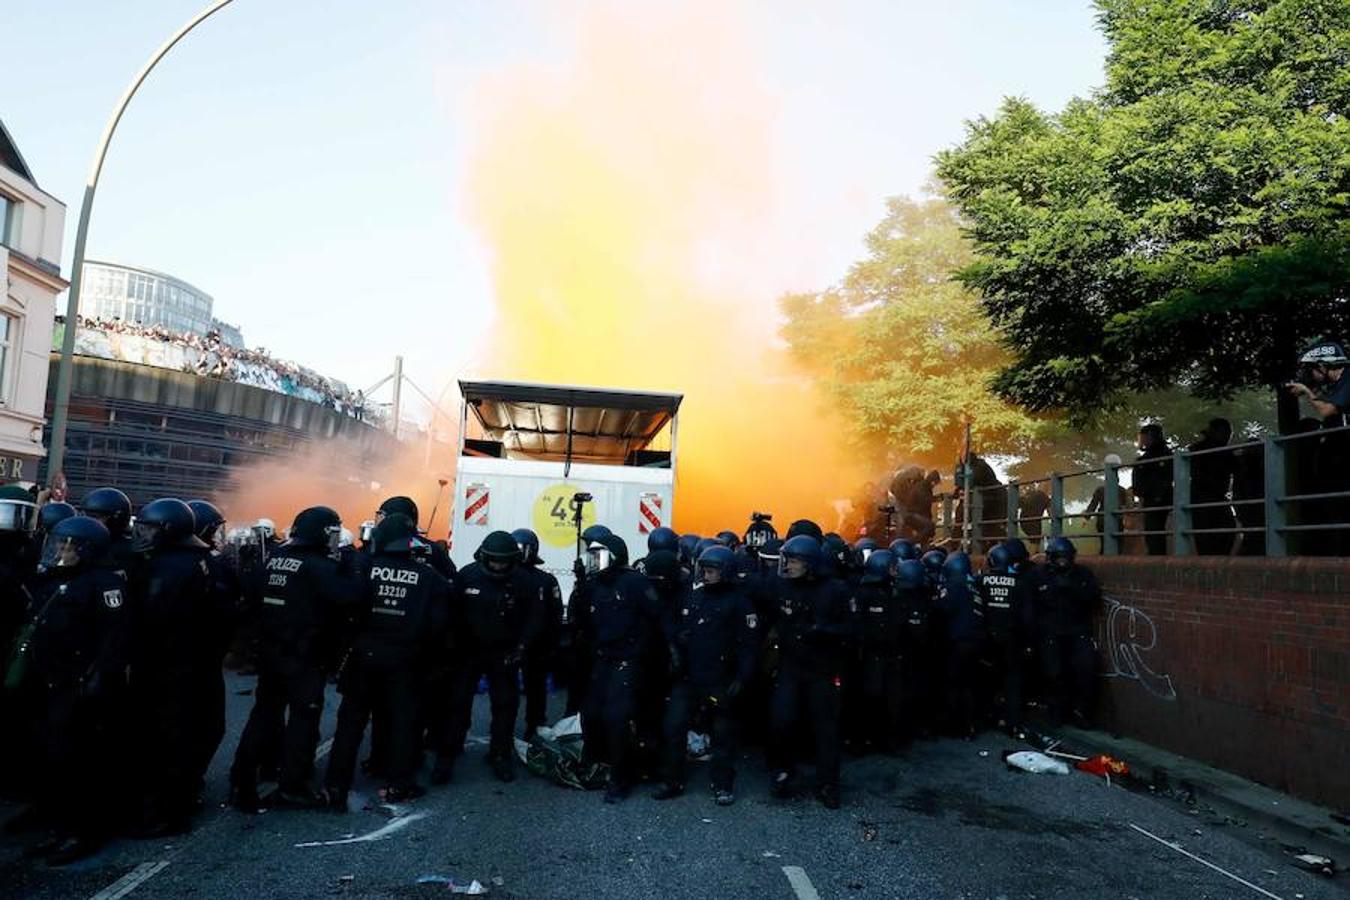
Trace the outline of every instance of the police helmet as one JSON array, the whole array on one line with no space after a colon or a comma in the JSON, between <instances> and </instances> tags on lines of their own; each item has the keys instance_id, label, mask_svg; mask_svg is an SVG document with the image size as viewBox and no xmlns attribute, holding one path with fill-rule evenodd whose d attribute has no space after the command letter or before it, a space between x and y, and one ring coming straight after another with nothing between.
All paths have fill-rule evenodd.
<instances>
[{"instance_id":1,"label":"police helmet","mask_svg":"<svg viewBox=\"0 0 1350 900\"><path fill-rule=\"evenodd\" d=\"M106 556L111 542L111 536L107 528L99 521L91 517L75 515L66 518L54 524L44 543L42 565L47 568L73 568L94 563Z\"/></svg>"},{"instance_id":2,"label":"police helmet","mask_svg":"<svg viewBox=\"0 0 1350 900\"><path fill-rule=\"evenodd\" d=\"M412 521L415 528L419 520L419 511L416 503L408 496L394 496L385 500L377 510L377 514L386 516L397 513L403 515Z\"/></svg>"},{"instance_id":3,"label":"police helmet","mask_svg":"<svg viewBox=\"0 0 1350 900\"><path fill-rule=\"evenodd\" d=\"M1046 549L1046 558L1050 563L1072 564L1076 557L1076 548L1072 541L1064 537L1054 537L1048 543Z\"/></svg>"},{"instance_id":4,"label":"police helmet","mask_svg":"<svg viewBox=\"0 0 1350 900\"><path fill-rule=\"evenodd\" d=\"M187 503L176 498L160 498L142 507L136 519L133 550L137 552L146 552L175 545L187 538L193 537L196 531L195 515Z\"/></svg>"},{"instance_id":5,"label":"police helmet","mask_svg":"<svg viewBox=\"0 0 1350 900\"><path fill-rule=\"evenodd\" d=\"M870 555L878 549L878 545L876 541L869 537L862 537L855 541L852 548L855 559L855 565L862 567L866 562Z\"/></svg>"},{"instance_id":6,"label":"police helmet","mask_svg":"<svg viewBox=\"0 0 1350 900\"><path fill-rule=\"evenodd\" d=\"M784 543L781 539L774 537L766 542L758 548L756 555L761 565L761 570L776 572L781 555L781 551Z\"/></svg>"},{"instance_id":7,"label":"police helmet","mask_svg":"<svg viewBox=\"0 0 1350 900\"><path fill-rule=\"evenodd\" d=\"M827 535L821 545L824 556L837 571L842 571L847 567L851 551L849 546L843 538L836 534Z\"/></svg>"},{"instance_id":8,"label":"police helmet","mask_svg":"<svg viewBox=\"0 0 1350 900\"><path fill-rule=\"evenodd\" d=\"M692 565L696 557L696 550L701 538L698 534L691 533L680 535L679 542L679 556L681 561L687 565Z\"/></svg>"},{"instance_id":9,"label":"police helmet","mask_svg":"<svg viewBox=\"0 0 1350 900\"><path fill-rule=\"evenodd\" d=\"M920 556L918 546L911 541L903 538L894 541L890 544L889 549L899 560L918 560Z\"/></svg>"},{"instance_id":10,"label":"police helmet","mask_svg":"<svg viewBox=\"0 0 1350 900\"><path fill-rule=\"evenodd\" d=\"M986 558L986 569L993 574L1005 574L1009 571L1010 559L1010 554L1006 545L1000 544L991 548Z\"/></svg>"},{"instance_id":11,"label":"police helmet","mask_svg":"<svg viewBox=\"0 0 1350 900\"><path fill-rule=\"evenodd\" d=\"M732 549L736 549L740 542L740 538L735 532L728 530L719 531L715 538L722 545Z\"/></svg>"},{"instance_id":12,"label":"police helmet","mask_svg":"<svg viewBox=\"0 0 1350 900\"><path fill-rule=\"evenodd\" d=\"M334 510L325 506L314 506L301 511L296 517L289 531L288 540L290 544L299 547L326 548L335 553L340 534L341 522L339 514Z\"/></svg>"},{"instance_id":13,"label":"police helmet","mask_svg":"<svg viewBox=\"0 0 1350 900\"><path fill-rule=\"evenodd\" d=\"M789 578L798 578L813 574L820 569L824 555L820 543L813 537L807 534L799 534L789 539L784 543L780 553L779 574ZM804 564L804 566L791 566L794 561Z\"/></svg>"},{"instance_id":14,"label":"police helmet","mask_svg":"<svg viewBox=\"0 0 1350 900\"><path fill-rule=\"evenodd\" d=\"M376 525L371 534L370 543L375 552L385 554L412 554L417 540L417 526L410 517L398 512L388 512Z\"/></svg>"},{"instance_id":15,"label":"police helmet","mask_svg":"<svg viewBox=\"0 0 1350 900\"><path fill-rule=\"evenodd\" d=\"M537 565L542 561L539 555L539 537L533 530L526 528L519 528L511 532L511 536L520 550L523 564L530 565Z\"/></svg>"},{"instance_id":16,"label":"police helmet","mask_svg":"<svg viewBox=\"0 0 1350 900\"><path fill-rule=\"evenodd\" d=\"M132 508L131 502L125 493L115 487L103 487L91 491L80 504L80 513L98 520L103 523L111 535L115 537L125 533L130 523Z\"/></svg>"},{"instance_id":17,"label":"police helmet","mask_svg":"<svg viewBox=\"0 0 1350 900\"><path fill-rule=\"evenodd\" d=\"M33 532L37 519L37 507L33 497L28 491L15 485L0 486L0 533L6 532L27 534Z\"/></svg>"},{"instance_id":18,"label":"police helmet","mask_svg":"<svg viewBox=\"0 0 1350 900\"><path fill-rule=\"evenodd\" d=\"M658 550L649 554L644 561L644 574L652 581L661 585L676 585L680 579L680 564L678 556L673 552L666 550Z\"/></svg>"},{"instance_id":19,"label":"police helmet","mask_svg":"<svg viewBox=\"0 0 1350 900\"><path fill-rule=\"evenodd\" d=\"M602 536L588 545L585 563L587 573L591 575L599 574L608 570L626 567L628 562L628 554L626 544L622 539L612 533Z\"/></svg>"},{"instance_id":20,"label":"police helmet","mask_svg":"<svg viewBox=\"0 0 1350 900\"><path fill-rule=\"evenodd\" d=\"M716 538L701 538L695 547L691 558L691 562L696 564L706 550L715 546L726 546L719 542Z\"/></svg>"},{"instance_id":21,"label":"police helmet","mask_svg":"<svg viewBox=\"0 0 1350 900\"><path fill-rule=\"evenodd\" d=\"M699 556L696 567L699 582L706 584L715 584L727 581L734 575L735 557L731 548L718 544L704 550Z\"/></svg>"},{"instance_id":22,"label":"police helmet","mask_svg":"<svg viewBox=\"0 0 1350 900\"><path fill-rule=\"evenodd\" d=\"M224 523L224 516L215 505L207 501L201 499L188 501L188 505L193 514L195 522L195 533L197 537L207 543L213 543L218 530Z\"/></svg>"},{"instance_id":23,"label":"police helmet","mask_svg":"<svg viewBox=\"0 0 1350 900\"><path fill-rule=\"evenodd\" d=\"M263 540L268 540L276 536L276 526L273 519L264 517L258 519L253 527L255 531L259 532Z\"/></svg>"},{"instance_id":24,"label":"police helmet","mask_svg":"<svg viewBox=\"0 0 1350 900\"><path fill-rule=\"evenodd\" d=\"M902 560L898 566L896 578L899 589L917 590L922 589L926 586L927 580L925 566L919 560Z\"/></svg>"},{"instance_id":25,"label":"police helmet","mask_svg":"<svg viewBox=\"0 0 1350 900\"><path fill-rule=\"evenodd\" d=\"M819 525L813 521L808 519L802 519L794 522L790 525L787 534L787 541L795 537L801 535L806 535L811 537L819 543L823 541L824 537L824 533Z\"/></svg>"},{"instance_id":26,"label":"police helmet","mask_svg":"<svg viewBox=\"0 0 1350 900\"><path fill-rule=\"evenodd\" d=\"M649 554L658 551L678 552L680 543L680 536L672 529L663 526L652 529L647 539L647 549Z\"/></svg>"},{"instance_id":27,"label":"police helmet","mask_svg":"<svg viewBox=\"0 0 1350 900\"><path fill-rule=\"evenodd\" d=\"M611 533L603 536L600 541L610 552L615 564L619 567L626 567L629 562L629 554L626 542L620 537Z\"/></svg>"},{"instance_id":28,"label":"police helmet","mask_svg":"<svg viewBox=\"0 0 1350 900\"><path fill-rule=\"evenodd\" d=\"M972 572L972 564L969 554L964 551L958 551L949 555L942 564L942 571L946 579L950 581L958 581L968 579Z\"/></svg>"},{"instance_id":29,"label":"police helmet","mask_svg":"<svg viewBox=\"0 0 1350 900\"><path fill-rule=\"evenodd\" d=\"M37 530L44 533L50 533L57 524L67 519L75 517L79 514L71 504L59 501L45 503L38 511L37 522Z\"/></svg>"},{"instance_id":30,"label":"police helmet","mask_svg":"<svg viewBox=\"0 0 1350 900\"><path fill-rule=\"evenodd\" d=\"M1026 562L1030 557L1028 549L1025 543L1020 538L1011 538L1002 543L1008 552L1010 565L1019 565Z\"/></svg>"},{"instance_id":31,"label":"police helmet","mask_svg":"<svg viewBox=\"0 0 1350 900\"><path fill-rule=\"evenodd\" d=\"M924 553L920 560L921 563L926 572L932 577L936 577L941 573L946 557L944 553L937 549L931 549Z\"/></svg>"},{"instance_id":32,"label":"police helmet","mask_svg":"<svg viewBox=\"0 0 1350 900\"><path fill-rule=\"evenodd\" d=\"M888 550L872 550L863 562L861 582L870 584L883 583L890 579L892 565L895 561L894 555Z\"/></svg>"},{"instance_id":33,"label":"police helmet","mask_svg":"<svg viewBox=\"0 0 1350 900\"><path fill-rule=\"evenodd\" d=\"M476 561L491 575L503 576L509 574L522 559L522 550L511 534L504 531L493 531L485 537L474 555Z\"/></svg>"}]
</instances>

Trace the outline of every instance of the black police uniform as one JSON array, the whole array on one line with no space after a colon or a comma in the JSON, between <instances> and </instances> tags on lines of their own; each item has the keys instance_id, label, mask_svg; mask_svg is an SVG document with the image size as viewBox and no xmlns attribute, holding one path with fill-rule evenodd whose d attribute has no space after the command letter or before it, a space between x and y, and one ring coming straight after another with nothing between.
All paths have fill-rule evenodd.
<instances>
[{"instance_id":1,"label":"black police uniform","mask_svg":"<svg viewBox=\"0 0 1350 900\"><path fill-rule=\"evenodd\" d=\"M216 624L209 638L210 666L204 659L202 669L203 678L200 708L197 712L197 723L194 729L194 766L199 787L203 783L206 772L225 734L226 717L223 663L233 642L241 618L242 584L236 560L213 551L207 556L210 616Z\"/></svg>"},{"instance_id":2,"label":"black police uniform","mask_svg":"<svg viewBox=\"0 0 1350 900\"><path fill-rule=\"evenodd\" d=\"M780 578L774 588L777 609L775 631L772 642L778 660L770 697L770 741L767 754L770 767L776 774L794 772L795 729L803 703L809 716L820 787L837 788L840 775L840 726L842 674L852 628L848 589L836 579L809 577L797 579Z\"/></svg>"},{"instance_id":3,"label":"black police uniform","mask_svg":"<svg viewBox=\"0 0 1350 900\"><path fill-rule=\"evenodd\" d=\"M865 583L859 585L855 595L860 658L859 675L859 691L865 707L860 719L860 728L863 738L879 750L890 752L897 748L903 729L904 677L903 648L905 640L909 610L887 583Z\"/></svg>"},{"instance_id":4,"label":"black police uniform","mask_svg":"<svg viewBox=\"0 0 1350 900\"><path fill-rule=\"evenodd\" d=\"M895 601L903 619L901 654L901 741L930 733L937 718L940 698L936 689L938 682L938 643L934 639L935 623L933 591L926 583L918 587L896 586Z\"/></svg>"},{"instance_id":5,"label":"black police uniform","mask_svg":"<svg viewBox=\"0 0 1350 900\"><path fill-rule=\"evenodd\" d=\"M1089 720L1092 710L1096 664L1096 648L1093 639L1093 620L1102 603L1102 592L1096 579L1089 570L1077 563L1064 570L1051 564L1038 567L1035 583L1035 609L1041 666L1049 701L1051 720L1061 722L1067 714Z\"/></svg>"},{"instance_id":6,"label":"black police uniform","mask_svg":"<svg viewBox=\"0 0 1350 900\"><path fill-rule=\"evenodd\" d=\"M281 745L280 787L287 793L306 794L319 732L327 674L333 667L335 632L340 609L359 601L361 584L327 555L325 548L285 544L273 552L257 573L257 581L248 587L250 596L258 599L259 674L254 705L241 736L230 775L235 790L245 796L256 789L260 767L270 746Z\"/></svg>"},{"instance_id":7,"label":"black police uniform","mask_svg":"<svg viewBox=\"0 0 1350 900\"><path fill-rule=\"evenodd\" d=\"M390 790L406 796L413 791L419 755L417 706L427 664L437 650L448 622L450 583L429 565L416 561L408 554L377 553L371 556L356 633L338 680L342 697L325 783L335 803L343 806L354 777L356 761L367 722L377 707L385 717L385 767Z\"/></svg>"},{"instance_id":8,"label":"black police uniform","mask_svg":"<svg viewBox=\"0 0 1350 900\"><path fill-rule=\"evenodd\" d=\"M964 577L947 579L940 585L935 605L945 624L947 643L944 676L945 699L950 729L959 736L973 736L977 727L976 698L979 654L984 637L983 610L977 603L971 586Z\"/></svg>"},{"instance_id":9,"label":"black police uniform","mask_svg":"<svg viewBox=\"0 0 1350 900\"><path fill-rule=\"evenodd\" d=\"M458 671L454 716L449 747L438 748L441 755L456 755L462 748L471 723L473 700L480 676L487 677L491 712L489 755L492 760L513 759L513 732L519 708L519 671L526 649L537 642L543 623L541 604L537 598L537 580L515 567L501 577L491 575L481 563L472 563L458 572L451 608L451 623L463 662Z\"/></svg>"},{"instance_id":10,"label":"black police uniform","mask_svg":"<svg viewBox=\"0 0 1350 900\"><path fill-rule=\"evenodd\" d=\"M610 762L612 787L624 791L632 782L633 772L629 722L634 718L642 652L657 632L669 634L669 625L660 599L649 581L642 575L624 567L615 566L587 577L574 598L573 620L582 646L588 648L593 658L582 717L586 754L591 758Z\"/></svg>"},{"instance_id":11,"label":"black police uniform","mask_svg":"<svg viewBox=\"0 0 1350 900\"><path fill-rule=\"evenodd\" d=\"M981 659L986 677L981 693L981 705L992 710L997 696L1001 693L1003 707L996 712L1005 728L1014 729L1021 727L1026 668L1031 655L1034 630L1033 603L1026 576L1013 573L984 572L976 579L975 598L982 610L986 637L981 650Z\"/></svg>"},{"instance_id":12,"label":"black police uniform","mask_svg":"<svg viewBox=\"0 0 1350 900\"><path fill-rule=\"evenodd\" d=\"M31 611L35 627L32 639L33 665L44 694L42 803L58 830L68 836L95 841L108 837L113 827L116 792L126 773L117 771L116 748L125 740L119 729L125 706L125 680L130 648L131 625L124 580L115 573L95 566L75 571L54 569L34 581Z\"/></svg>"},{"instance_id":13,"label":"black police uniform","mask_svg":"<svg viewBox=\"0 0 1350 900\"><path fill-rule=\"evenodd\" d=\"M145 796L144 825L168 825L173 831L185 828L197 795L204 711L224 704L211 695L223 692L216 649L221 628L226 627L212 604L213 598L207 545L191 536L184 545L155 550L133 569L135 576L130 585L134 634L131 668L131 685L137 731L142 737L140 759Z\"/></svg>"},{"instance_id":14,"label":"black police uniform","mask_svg":"<svg viewBox=\"0 0 1350 900\"><path fill-rule=\"evenodd\" d=\"M547 681L559 648L564 612L560 585L554 575L536 564L523 566L520 573L530 583L529 594L539 605L540 626L536 640L527 648L523 669L523 681L525 697L525 726L528 733L545 724L547 716Z\"/></svg>"},{"instance_id":15,"label":"black police uniform","mask_svg":"<svg viewBox=\"0 0 1350 900\"><path fill-rule=\"evenodd\" d=\"M669 785L684 786L687 749L687 731L701 709L706 711L710 719L713 754L711 772L713 790L731 792L735 778L736 724L732 706L754 674L760 638L758 617L748 599L735 582L724 584L698 584L684 591L676 604L672 640L680 659L663 725L665 778Z\"/></svg>"}]
</instances>

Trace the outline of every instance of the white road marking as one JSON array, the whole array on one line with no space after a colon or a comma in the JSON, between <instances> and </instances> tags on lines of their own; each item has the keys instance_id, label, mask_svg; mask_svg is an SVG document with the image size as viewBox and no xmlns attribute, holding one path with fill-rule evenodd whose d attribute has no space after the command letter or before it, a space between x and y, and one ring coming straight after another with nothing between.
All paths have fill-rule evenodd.
<instances>
[{"instance_id":1,"label":"white road marking","mask_svg":"<svg viewBox=\"0 0 1350 900\"><path fill-rule=\"evenodd\" d=\"M333 846L378 841L383 839L401 830L413 822L426 817L429 813L417 812L391 821L384 826L369 833L353 837L327 841L315 841L298 843L293 846L297 848L308 848Z\"/></svg>"},{"instance_id":2,"label":"white road marking","mask_svg":"<svg viewBox=\"0 0 1350 900\"><path fill-rule=\"evenodd\" d=\"M820 900L820 896L802 867L794 866L783 866L782 870L789 882L798 900Z\"/></svg>"},{"instance_id":3,"label":"white road marking","mask_svg":"<svg viewBox=\"0 0 1350 900\"><path fill-rule=\"evenodd\" d=\"M1183 849L1179 844L1165 840L1132 823L1128 823L1131 828L1151 839L1180 853L1235 881L1272 900L1284 900L1280 896L1250 882L1225 869Z\"/></svg>"},{"instance_id":4,"label":"white road marking","mask_svg":"<svg viewBox=\"0 0 1350 900\"><path fill-rule=\"evenodd\" d=\"M315 760L316 762L328 755L332 748L333 741L331 738L322 742L317 746L315 754Z\"/></svg>"},{"instance_id":5,"label":"white road marking","mask_svg":"<svg viewBox=\"0 0 1350 900\"><path fill-rule=\"evenodd\" d=\"M122 878L92 896L89 900L117 900L127 895L139 886L169 865L168 861L142 863Z\"/></svg>"}]
</instances>

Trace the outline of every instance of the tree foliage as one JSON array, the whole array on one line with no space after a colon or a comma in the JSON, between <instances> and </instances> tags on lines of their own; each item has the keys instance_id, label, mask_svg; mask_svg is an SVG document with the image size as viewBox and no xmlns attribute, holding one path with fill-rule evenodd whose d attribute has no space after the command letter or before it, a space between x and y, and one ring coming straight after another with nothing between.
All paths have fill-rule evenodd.
<instances>
[{"instance_id":1,"label":"tree foliage","mask_svg":"<svg viewBox=\"0 0 1350 900\"><path fill-rule=\"evenodd\" d=\"M1019 99L1007 99L996 116L970 122L964 143L938 155L938 173L960 212L975 253L960 275L1006 340L1012 356L993 381L998 394L1031 410L1066 409L1078 423L1091 421L1128 394L1181 383L1205 397L1225 397L1244 387L1275 384L1289 376L1298 346L1323 334L1344 336L1350 328L1350 122L1350 4L1343 0L1097 0L1109 47L1106 85L1093 99L1077 99L1050 115Z\"/></svg>"},{"instance_id":2,"label":"tree foliage","mask_svg":"<svg viewBox=\"0 0 1350 900\"><path fill-rule=\"evenodd\" d=\"M855 435L864 445L889 449L894 456L948 461L962 442L967 416L977 443L1016 453L1050 425L1000 399L989 390L989 379L1008 358L974 294L952 279L952 273L971 262L970 244L962 235L953 207L940 197L913 199L899 197L888 200L886 217L866 236L867 257L853 265L840 285L824 292L790 294L780 301L786 318L782 333L795 360L817 375L823 388L854 425Z\"/></svg>"}]
</instances>

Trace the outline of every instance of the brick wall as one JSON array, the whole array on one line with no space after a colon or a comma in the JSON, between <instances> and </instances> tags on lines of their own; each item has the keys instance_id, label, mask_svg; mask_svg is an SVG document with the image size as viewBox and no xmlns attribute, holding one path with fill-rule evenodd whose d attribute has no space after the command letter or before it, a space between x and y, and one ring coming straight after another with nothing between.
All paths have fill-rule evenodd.
<instances>
[{"instance_id":1,"label":"brick wall","mask_svg":"<svg viewBox=\"0 0 1350 900\"><path fill-rule=\"evenodd\" d=\"M1205 762L1308 800L1343 809L1350 807L1350 559L1297 559L1096 557L1084 560L1098 576L1109 601L1099 624L1104 676L1100 707L1102 726Z\"/></svg>"}]
</instances>

